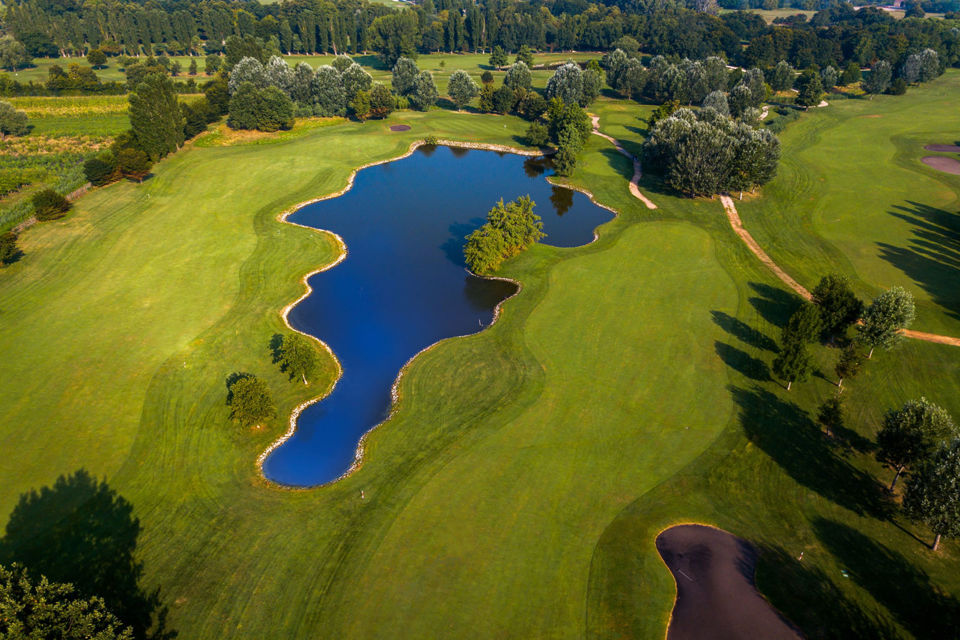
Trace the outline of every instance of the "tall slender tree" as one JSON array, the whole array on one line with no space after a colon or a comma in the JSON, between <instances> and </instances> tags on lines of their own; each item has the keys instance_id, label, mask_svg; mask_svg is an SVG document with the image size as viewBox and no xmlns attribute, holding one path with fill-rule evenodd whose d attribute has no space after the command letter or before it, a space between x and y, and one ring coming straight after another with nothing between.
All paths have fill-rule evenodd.
<instances>
[{"instance_id":1,"label":"tall slender tree","mask_svg":"<svg viewBox=\"0 0 960 640\"><path fill-rule=\"evenodd\" d=\"M133 134L139 146L154 162L177 149L184 142L184 120L170 78L158 74L148 74L129 96L129 117Z\"/></svg>"}]
</instances>

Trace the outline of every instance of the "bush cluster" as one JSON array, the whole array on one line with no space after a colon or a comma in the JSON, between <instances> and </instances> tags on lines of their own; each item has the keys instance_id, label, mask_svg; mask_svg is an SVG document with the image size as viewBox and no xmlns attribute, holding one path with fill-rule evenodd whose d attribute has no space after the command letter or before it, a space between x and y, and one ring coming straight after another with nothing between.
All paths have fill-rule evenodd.
<instances>
[{"instance_id":1,"label":"bush cluster","mask_svg":"<svg viewBox=\"0 0 960 640\"><path fill-rule=\"evenodd\" d=\"M464 250L464 257L469 268L476 274L488 274L496 271L505 260L521 252L545 236L540 217L533 212L535 204L528 195L504 205L502 198L487 214L487 223L469 235Z\"/></svg>"}]
</instances>

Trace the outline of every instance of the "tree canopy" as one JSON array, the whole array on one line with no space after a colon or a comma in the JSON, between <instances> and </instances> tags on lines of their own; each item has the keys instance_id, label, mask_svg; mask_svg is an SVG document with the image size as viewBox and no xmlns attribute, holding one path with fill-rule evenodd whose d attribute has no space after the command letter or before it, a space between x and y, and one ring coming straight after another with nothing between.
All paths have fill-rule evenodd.
<instances>
[{"instance_id":1,"label":"tree canopy","mask_svg":"<svg viewBox=\"0 0 960 640\"><path fill-rule=\"evenodd\" d=\"M923 461L943 442L958 435L957 428L950 415L942 408L923 398L906 402L900 409L890 411L885 415L882 427L877 435L877 460L895 469L895 474L889 490L893 490L900 475L906 468Z\"/></svg>"},{"instance_id":2,"label":"tree canopy","mask_svg":"<svg viewBox=\"0 0 960 640\"><path fill-rule=\"evenodd\" d=\"M533 212L535 204L529 196L524 196L505 205L502 199L487 213L487 223L469 235L464 250L464 256L468 267L476 274L488 274L496 271L503 261L519 253L543 237L541 218Z\"/></svg>"},{"instance_id":3,"label":"tree canopy","mask_svg":"<svg viewBox=\"0 0 960 640\"><path fill-rule=\"evenodd\" d=\"M874 348L879 347L889 350L895 346L902 338L901 331L911 325L915 316L915 309L913 296L902 287L896 286L878 295L865 310L860 323L857 327L859 341L869 347L871 356Z\"/></svg>"},{"instance_id":4,"label":"tree canopy","mask_svg":"<svg viewBox=\"0 0 960 640\"><path fill-rule=\"evenodd\" d=\"M232 381L228 388L228 403L231 408L230 418L244 427L249 427L260 424L275 415L275 409L270 390L266 382L255 376L248 374L241 374Z\"/></svg>"},{"instance_id":5,"label":"tree canopy","mask_svg":"<svg viewBox=\"0 0 960 640\"><path fill-rule=\"evenodd\" d=\"M132 131L139 147L155 161L178 149L184 141L184 121L170 78L153 72L146 76L129 96L130 109L129 114Z\"/></svg>"},{"instance_id":6,"label":"tree canopy","mask_svg":"<svg viewBox=\"0 0 960 640\"><path fill-rule=\"evenodd\" d=\"M942 535L954 538L960 536L960 440L954 439L949 443L943 444L931 458L923 463L908 480L903 502L904 509L913 518L927 525L936 536L931 548L936 552Z\"/></svg>"}]
</instances>

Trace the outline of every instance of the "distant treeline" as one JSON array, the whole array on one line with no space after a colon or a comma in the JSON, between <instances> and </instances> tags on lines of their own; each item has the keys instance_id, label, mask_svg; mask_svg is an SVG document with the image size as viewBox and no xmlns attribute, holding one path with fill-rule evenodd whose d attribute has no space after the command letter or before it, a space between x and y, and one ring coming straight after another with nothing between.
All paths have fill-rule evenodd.
<instances>
[{"instance_id":1,"label":"distant treeline","mask_svg":"<svg viewBox=\"0 0 960 640\"><path fill-rule=\"evenodd\" d=\"M106 3L71 0L31 0L9 4L3 24L34 56L83 55L97 48L108 55L167 54L200 54L223 51L229 36L251 36L275 43L280 53L358 53L375 50L389 63L400 57L439 51L455 52L486 51L498 46L511 53L524 45L536 50L611 50L623 36L631 36L647 53L694 58L718 55L741 66L769 67L784 59L797 69L813 66L842 68L852 61L864 66L880 59L899 65L907 55L928 48L935 50L945 65L955 65L960 57L960 20L896 19L888 13L869 6L856 11L849 3L816 1L819 12L808 21L802 17L768 26L760 16L740 11L716 16L717 4L712 0L690 0L690 7L673 0L606 0L598 4L580 0L479 0L425 0L401 11L363 0L295 0L276 3L170 0L147 3L121 1Z\"/></svg>"}]
</instances>

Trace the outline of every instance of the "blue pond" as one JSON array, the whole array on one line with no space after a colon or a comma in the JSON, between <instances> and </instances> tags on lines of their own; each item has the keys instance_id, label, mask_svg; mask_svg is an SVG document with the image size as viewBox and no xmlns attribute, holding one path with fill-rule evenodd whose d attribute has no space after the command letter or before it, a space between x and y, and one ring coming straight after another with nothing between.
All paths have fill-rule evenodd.
<instances>
[{"instance_id":1,"label":"blue pond","mask_svg":"<svg viewBox=\"0 0 960 640\"><path fill-rule=\"evenodd\" d=\"M463 238L484 223L486 212L502 197L506 202L528 193L536 203L535 212L544 219L545 243L557 246L578 246L592 241L595 228L613 216L580 193L550 185L543 177L551 172L544 159L444 147L422 147L408 158L359 171L352 189L342 196L303 207L290 217L290 221L335 232L343 238L349 253L342 263L309 279L314 292L289 312L289 320L293 327L322 339L339 358L344 372L331 395L302 412L294 435L265 459L262 470L269 479L285 485L312 486L335 480L351 467L361 435L387 418L391 402L390 388L404 363L421 350L441 339L477 332L491 322L496 305L516 290L512 283L473 277L466 271L462 255Z\"/></svg>"}]
</instances>

